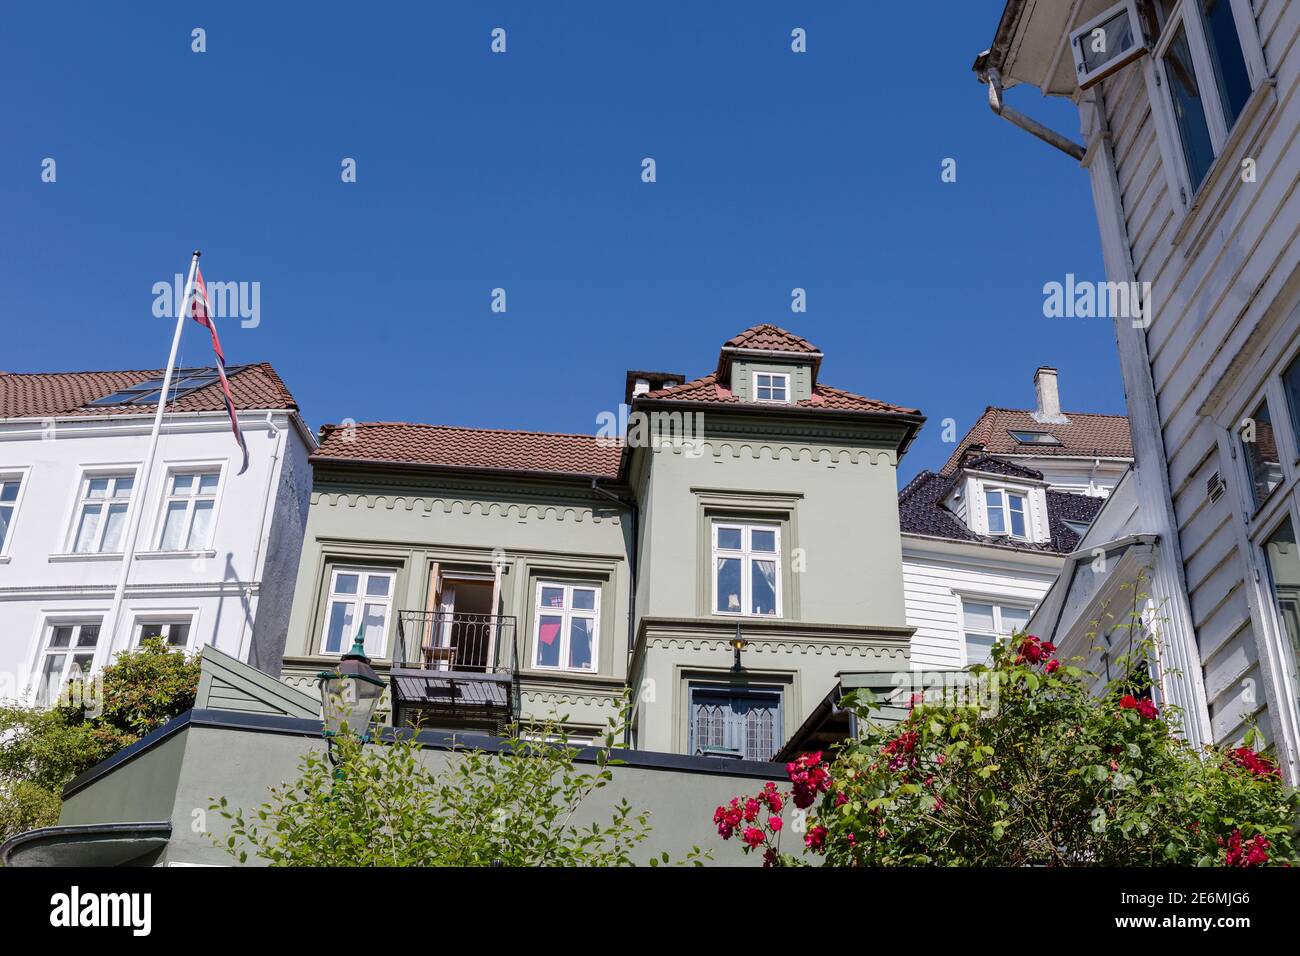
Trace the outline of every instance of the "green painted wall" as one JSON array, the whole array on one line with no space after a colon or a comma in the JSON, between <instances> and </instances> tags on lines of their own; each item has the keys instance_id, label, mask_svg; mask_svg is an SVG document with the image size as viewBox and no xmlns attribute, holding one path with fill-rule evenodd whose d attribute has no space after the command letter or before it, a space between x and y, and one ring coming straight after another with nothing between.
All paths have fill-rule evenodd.
<instances>
[{"instance_id":1,"label":"green painted wall","mask_svg":"<svg viewBox=\"0 0 1300 956\"><path fill-rule=\"evenodd\" d=\"M207 809L213 797L225 796L233 806L252 810L267 799L269 788L294 778L299 759L309 749L325 746L319 738L222 728L191 726L164 744L165 753L152 752L99 780L67 801L61 823L86 823L141 819L172 820L173 834L162 863L229 865L233 859L212 843L208 830L224 835L222 819ZM625 797L638 809L650 810L654 830L647 844L636 855L641 863L665 849L680 860L692 845L715 849L715 863L734 864L741 860L737 846L720 842L711 820L713 808L735 795L758 792L764 780L720 774L615 766L613 783L589 797L573 820L577 824L608 819L612 807ZM443 750L424 750L421 757L433 766L455 758ZM159 779L150 768L165 765L171 769L166 780Z\"/></svg>"},{"instance_id":2,"label":"green painted wall","mask_svg":"<svg viewBox=\"0 0 1300 956\"><path fill-rule=\"evenodd\" d=\"M590 491L589 482L544 482L486 476L461 480L417 473L344 473L320 467L314 487L289 628L282 680L312 694L314 675L331 659L318 653L325 617L330 570L339 565L389 568L397 571L395 609L424 611L427 603L430 567L436 560L444 574L456 570L490 574L498 563L503 569L499 613L516 617L516 642L521 668L525 714L542 717L567 716L575 729L602 728L625 684L628 648L629 524L618 504ZM535 587L540 578L581 581L600 585L602 602L595 673L562 673L533 668ZM389 648L396 639L396 615L389 617ZM383 672L387 661L377 660L375 666Z\"/></svg>"},{"instance_id":3,"label":"green painted wall","mask_svg":"<svg viewBox=\"0 0 1300 956\"><path fill-rule=\"evenodd\" d=\"M708 413L704 417L703 437L675 448L638 449L632 472L640 499L648 504L640 545L637 632L630 682L636 693L636 747L651 750L689 753L689 701L691 686L780 689L784 738L788 738L835 685L840 671L908 671L908 636L903 599L901 542L896 501L896 451L900 433L891 427L821 416ZM716 519L775 522L781 528L781 616L777 618L714 613L712 527ZM743 671L736 672L731 644L738 623L749 645L742 654Z\"/></svg>"}]
</instances>

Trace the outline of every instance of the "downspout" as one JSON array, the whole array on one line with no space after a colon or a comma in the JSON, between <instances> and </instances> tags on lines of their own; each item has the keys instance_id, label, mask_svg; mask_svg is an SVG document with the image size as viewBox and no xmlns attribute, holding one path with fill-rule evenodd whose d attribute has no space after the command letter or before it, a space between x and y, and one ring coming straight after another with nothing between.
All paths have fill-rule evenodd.
<instances>
[{"instance_id":1,"label":"downspout","mask_svg":"<svg viewBox=\"0 0 1300 956\"><path fill-rule=\"evenodd\" d=\"M990 107L994 113L1082 163L1086 153L1085 147L1012 108L1006 105L1004 101L1001 74L997 68L992 67L978 71L979 81L988 85L988 99Z\"/></svg>"},{"instance_id":2,"label":"downspout","mask_svg":"<svg viewBox=\"0 0 1300 956\"><path fill-rule=\"evenodd\" d=\"M598 479L593 478L591 482L591 490L629 510L631 519L629 566L628 631L628 645L627 650L629 662L634 649L635 637L635 609L638 574L639 521L639 509L635 501L627 501L599 486ZM630 744L631 725L624 728L624 744Z\"/></svg>"}]
</instances>

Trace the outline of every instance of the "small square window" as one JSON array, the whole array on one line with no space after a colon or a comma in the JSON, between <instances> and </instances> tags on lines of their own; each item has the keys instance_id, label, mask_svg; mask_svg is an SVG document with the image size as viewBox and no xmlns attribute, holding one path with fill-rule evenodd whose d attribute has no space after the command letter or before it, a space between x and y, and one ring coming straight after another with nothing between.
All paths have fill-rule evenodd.
<instances>
[{"instance_id":1,"label":"small square window","mask_svg":"<svg viewBox=\"0 0 1300 956\"><path fill-rule=\"evenodd\" d=\"M754 377L754 392L755 400L759 402L782 403L789 403L789 374L783 373L775 373L755 372Z\"/></svg>"},{"instance_id":2,"label":"small square window","mask_svg":"<svg viewBox=\"0 0 1300 956\"><path fill-rule=\"evenodd\" d=\"M150 639L159 639L168 647L180 649L187 648L190 630L190 619L177 620L148 622L140 624L137 630L137 646Z\"/></svg>"},{"instance_id":3,"label":"small square window","mask_svg":"<svg viewBox=\"0 0 1300 956\"><path fill-rule=\"evenodd\" d=\"M1076 66L1076 72L1079 88L1084 91L1147 53L1135 5L1128 0L1124 0L1072 32L1069 38L1070 46Z\"/></svg>"}]
</instances>

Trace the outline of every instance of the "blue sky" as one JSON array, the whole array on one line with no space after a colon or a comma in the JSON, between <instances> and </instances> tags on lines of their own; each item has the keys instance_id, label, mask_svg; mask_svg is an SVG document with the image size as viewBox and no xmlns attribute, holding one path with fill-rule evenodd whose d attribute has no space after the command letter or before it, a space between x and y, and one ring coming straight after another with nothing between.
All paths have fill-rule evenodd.
<instances>
[{"instance_id":1,"label":"blue sky","mask_svg":"<svg viewBox=\"0 0 1300 956\"><path fill-rule=\"evenodd\" d=\"M969 65L993 35L1002 0L947 0L919 20L909 3L564 3L314 4L309 13L265 3L22 4L8 11L0 47L6 118L0 129L0 280L4 312L0 368L16 372L162 366L171 322L152 316L153 284L186 269L190 250L201 247L206 279L260 283L260 325L220 324L229 362L272 361L313 425L353 418L595 433L597 415L620 402L626 368L710 372L722 340L749 325L770 321L804 335L825 350L824 382L923 410L930 420L902 467L901 480L946 458L939 422L951 416L963 432L986 405L1031 406L1035 366L1058 365L1067 410L1124 411L1114 338L1108 320L1043 318L1043 283L1104 276L1086 174L1071 160L992 115ZM1077 139L1074 108L1023 90L1012 102ZM188 327L182 361L211 361L201 328ZM807 29L807 54L790 52L792 28ZM507 53L489 52L492 28L507 30ZM808 312L791 314L793 287L807 289ZM207 53L191 52L192 28L206 29ZM641 182L642 158L656 159L657 183ZM344 157L357 160L357 183L340 181ZM941 182L941 162L957 159L957 183ZM506 314L489 310L495 287L506 289ZM41 182L43 158L56 159L57 182Z\"/></svg>"}]
</instances>

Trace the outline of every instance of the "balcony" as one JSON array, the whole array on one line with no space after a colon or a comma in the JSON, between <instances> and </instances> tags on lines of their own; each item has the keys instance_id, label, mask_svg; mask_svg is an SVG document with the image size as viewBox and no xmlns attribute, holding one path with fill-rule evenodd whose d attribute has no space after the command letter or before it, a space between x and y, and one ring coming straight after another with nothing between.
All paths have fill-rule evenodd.
<instances>
[{"instance_id":1,"label":"balcony","mask_svg":"<svg viewBox=\"0 0 1300 956\"><path fill-rule=\"evenodd\" d=\"M397 643L390 671L394 726L402 727L418 722L425 727L439 729L465 729L500 734L520 713L515 617L453 611L400 611L398 616Z\"/></svg>"}]
</instances>

